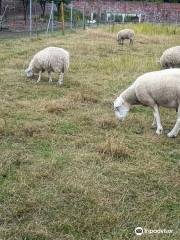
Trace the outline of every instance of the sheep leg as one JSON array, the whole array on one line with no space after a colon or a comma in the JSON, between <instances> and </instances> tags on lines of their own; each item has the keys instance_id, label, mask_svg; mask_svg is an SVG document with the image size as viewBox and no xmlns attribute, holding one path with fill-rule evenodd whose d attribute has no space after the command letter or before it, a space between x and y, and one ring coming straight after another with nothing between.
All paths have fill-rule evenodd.
<instances>
[{"instance_id":1,"label":"sheep leg","mask_svg":"<svg viewBox=\"0 0 180 240\"><path fill-rule=\"evenodd\" d=\"M180 129L180 104L178 107L177 118L176 123L174 127L167 135L167 136L172 138L177 136L178 133Z\"/></svg>"},{"instance_id":2,"label":"sheep leg","mask_svg":"<svg viewBox=\"0 0 180 240\"><path fill-rule=\"evenodd\" d=\"M64 73L60 73L59 78L58 84L61 85L63 84L63 81Z\"/></svg>"},{"instance_id":3,"label":"sheep leg","mask_svg":"<svg viewBox=\"0 0 180 240\"><path fill-rule=\"evenodd\" d=\"M157 126L156 134L160 135L161 133L162 135L163 129L160 118L159 109L157 105L155 105L154 108L154 113L153 111L154 116Z\"/></svg>"},{"instance_id":4,"label":"sheep leg","mask_svg":"<svg viewBox=\"0 0 180 240\"><path fill-rule=\"evenodd\" d=\"M133 45L133 40L131 38L130 41L129 45Z\"/></svg>"},{"instance_id":5,"label":"sheep leg","mask_svg":"<svg viewBox=\"0 0 180 240\"><path fill-rule=\"evenodd\" d=\"M52 81L52 79L51 72L48 72L49 82L50 84Z\"/></svg>"},{"instance_id":6,"label":"sheep leg","mask_svg":"<svg viewBox=\"0 0 180 240\"><path fill-rule=\"evenodd\" d=\"M42 71L39 72L39 76L37 82L37 83L41 81L41 79Z\"/></svg>"},{"instance_id":7,"label":"sheep leg","mask_svg":"<svg viewBox=\"0 0 180 240\"><path fill-rule=\"evenodd\" d=\"M157 125L155 116L153 120L152 126L154 129Z\"/></svg>"}]
</instances>

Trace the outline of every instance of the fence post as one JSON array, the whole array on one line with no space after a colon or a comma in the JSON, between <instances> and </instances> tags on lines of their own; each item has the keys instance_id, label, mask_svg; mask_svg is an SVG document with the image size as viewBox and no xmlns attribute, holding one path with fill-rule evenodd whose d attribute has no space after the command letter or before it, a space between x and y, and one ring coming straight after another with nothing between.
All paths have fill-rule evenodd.
<instances>
[{"instance_id":1,"label":"fence post","mask_svg":"<svg viewBox=\"0 0 180 240\"><path fill-rule=\"evenodd\" d=\"M38 36L38 25L37 21L38 23L37 16L37 0L35 2L34 10L35 16L35 25L36 39Z\"/></svg>"},{"instance_id":2,"label":"fence post","mask_svg":"<svg viewBox=\"0 0 180 240\"><path fill-rule=\"evenodd\" d=\"M32 35L32 0L30 0L30 4L29 13L29 22L30 20L29 26L30 38Z\"/></svg>"},{"instance_id":3,"label":"fence post","mask_svg":"<svg viewBox=\"0 0 180 240\"><path fill-rule=\"evenodd\" d=\"M85 6L83 6L83 27L84 31L86 27L85 24L86 26L85 21Z\"/></svg>"},{"instance_id":4,"label":"fence post","mask_svg":"<svg viewBox=\"0 0 180 240\"><path fill-rule=\"evenodd\" d=\"M71 10L70 14L71 12L70 17L70 23L71 25L70 26L72 31L73 27L73 5L71 3Z\"/></svg>"},{"instance_id":5,"label":"fence post","mask_svg":"<svg viewBox=\"0 0 180 240\"><path fill-rule=\"evenodd\" d=\"M64 4L62 0L61 3L61 14L62 28L62 34L64 35L65 34L64 27Z\"/></svg>"},{"instance_id":6,"label":"fence post","mask_svg":"<svg viewBox=\"0 0 180 240\"><path fill-rule=\"evenodd\" d=\"M126 22L125 21L125 14L122 14L122 23Z\"/></svg>"},{"instance_id":7,"label":"fence post","mask_svg":"<svg viewBox=\"0 0 180 240\"><path fill-rule=\"evenodd\" d=\"M54 29L54 1L52 1L52 8L51 12L52 10L51 23L51 30L53 33Z\"/></svg>"}]
</instances>

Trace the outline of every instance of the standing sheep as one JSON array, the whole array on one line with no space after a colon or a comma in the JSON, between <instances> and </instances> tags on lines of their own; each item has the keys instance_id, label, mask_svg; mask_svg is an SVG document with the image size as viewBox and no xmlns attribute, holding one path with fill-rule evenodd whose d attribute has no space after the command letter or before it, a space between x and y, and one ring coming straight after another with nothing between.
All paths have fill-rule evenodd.
<instances>
[{"instance_id":1,"label":"standing sheep","mask_svg":"<svg viewBox=\"0 0 180 240\"><path fill-rule=\"evenodd\" d=\"M118 43L122 45L124 44L124 40L127 39L131 40L130 41L129 45L130 44L133 44L134 37L135 35L134 31L131 29L124 29L120 31L119 31L117 35L117 39Z\"/></svg>"},{"instance_id":2,"label":"standing sheep","mask_svg":"<svg viewBox=\"0 0 180 240\"><path fill-rule=\"evenodd\" d=\"M143 75L137 78L135 82L128 88L120 94L120 95L114 102L114 109L116 117L120 120L123 120L127 115L132 105L137 105L139 104L152 107L154 111L154 117L153 126L157 126L156 132L158 135L162 133L163 129L160 118L159 110L159 106L170 108L175 108L177 112L177 120L175 125L173 129L168 133L168 137L176 137L180 129L180 69L173 68L175 69L169 69L158 71L150 72Z\"/></svg>"},{"instance_id":3,"label":"standing sheep","mask_svg":"<svg viewBox=\"0 0 180 240\"><path fill-rule=\"evenodd\" d=\"M69 66L69 53L65 50L61 48L55 47L48 47L44 49L35 54L30 63L28 68L25 71L27 77L31 77L36 73L40 74L39 75L37 82L40 82L41 78L42 72L47 71L49 76L49 82L52 82L51 72L54 72L59 74L59 79L58 83L62 86L63 82L64 73L68 70Z\"/></svg>"},{"instance_id":4,"label":"standing sheep","mask_svg":"<svg viewBox=\"0 0 180 240\"><path fill-rule=\"evenodd\" d=\"M171 68L180 67L180 46L177 46L170 48L166 50L165 50L160 58L160 63L162 68Z\"/></svg>"}]
</instances>

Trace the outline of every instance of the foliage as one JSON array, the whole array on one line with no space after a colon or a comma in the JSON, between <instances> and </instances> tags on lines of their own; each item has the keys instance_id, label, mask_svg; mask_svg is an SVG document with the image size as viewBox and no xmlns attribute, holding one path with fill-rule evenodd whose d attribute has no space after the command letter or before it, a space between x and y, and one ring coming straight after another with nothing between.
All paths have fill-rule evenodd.
<instances>
[{"instance_id":1,"label":"foliage","mask_svg":"<svg viewBox=\"0 0 180 240\"><path fill-rule=\"evenodd\" d=\"M44 17L45 13L45 11L47 0L38 0L39 5L40 4L42 11L42 17Z\"/></svg>"},{"instance_id":2,"label":"foliage","mask_svg":"<svg viewBox=\"0 0 180 240\"><path fill-rule=\"evenodd\" d=\"M73 0L54 0L54 3L57 4L61 4L62 1L64 4L68 4ZM52 0L48 0L50 1Z\"/></svg>"},{"instance_id":3,"label":"foliage","mask_svg":"<svg viewBox=\"0 0 180 240\"><path fill-rule=\"evenodd\" d=\"M40 4L42 11L42 17L44 17L45 12L45 8L47 3L51 3L53 1L51 0L38 0L36 1ZM68 4L73 0L54 0L54 4L56 4L57 8L58 10L62 1L64 4ZM59 10L58 12L58 17L59 15Z\"/></svg>"},{"instance_id":4,"label":"foliage","mask_svg":"<svg viewBox=\"0 0 180 240\"><path fill-rule=\"evenodd\" d=\"M21 0L23 7L24 20L26 24L27 16L27 9L29 0Z\"/></svg>"},{"instance_id":5,"label":"foliage","mask_svg":"<svg viewBox=\"0 0 180 240\"><path fill-rule=\"evenodd\" d=\"M73 9L73 20L75 21L82 20L83 16L82 12L81 11L77 9ZM70 20L71 11L69 7L65 7L64 10L65 20Z\"/></svg>"}]
</instances>

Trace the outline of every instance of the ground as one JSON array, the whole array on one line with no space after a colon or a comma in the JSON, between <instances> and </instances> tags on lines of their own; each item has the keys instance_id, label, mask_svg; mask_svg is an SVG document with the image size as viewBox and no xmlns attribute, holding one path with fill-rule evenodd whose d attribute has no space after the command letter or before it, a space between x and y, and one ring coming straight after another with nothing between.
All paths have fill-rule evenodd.
<instances>
[{"instance_id":1,"label":"ground","mask_svg":"<svg viewBox=\"0 0 180 240\"><path fill-rule=\"evenodd\" d=\"M143 234L140 239L155 239L159 240L168 239L175 240L179 239L178 224L179 209L178 202L179 179L178 170L180 135L175 139L169 139L166 135L176 121L176 114L174 110L161 109L161 115L165 134L157 136L151 126L153 118L151 109L138 106L133 108L125 121L121 123L116 120L112 108L112 103L119 93L133 82L142 73L159 69L158 59L165 49L179 44L180 27L156 26L148 24L136 24L126 26L118 25L78 31L61 36L60 32L48 37L41 35L34 39L24 38L1 40L0 45L1 52L0 59L0 99L1 103L0 114L0 189L0 239L7 240L120 240L138 239L133 230L138 226L149 229L169 229L174 231L170 234ZM27 80L23 72L34 53L47 46L58 46L69 50L71 57L71 63L69 71L66 75L64 85L60 87L56 84L58 77L55 73L53 83L49 85L46 73L40 83L36 84L35 80ZM132 27L136 33L136 39L133 46L129 47L127 41L123 47L118 45L116 41L117 30L124 27Z\"/></svg>"}]
</instances>

